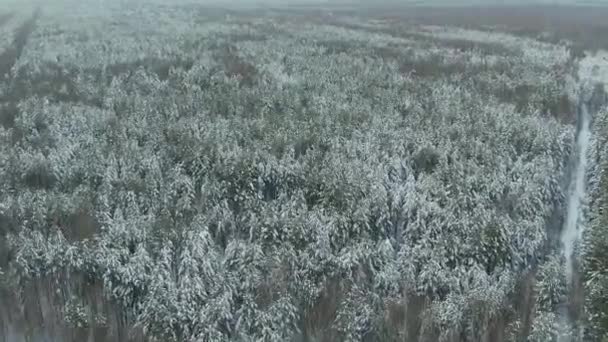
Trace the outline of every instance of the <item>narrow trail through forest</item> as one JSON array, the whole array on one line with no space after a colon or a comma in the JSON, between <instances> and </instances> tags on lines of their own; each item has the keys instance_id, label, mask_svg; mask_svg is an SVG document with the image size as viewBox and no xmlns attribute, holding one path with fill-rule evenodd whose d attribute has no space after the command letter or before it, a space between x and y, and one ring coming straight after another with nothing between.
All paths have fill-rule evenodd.
<instances>
[{"instance_id":1,"label":"narrow trail through forest","mask_svg":"<svg viewBox=\"0 0 608 342\"><path fill-rule=\"evenodd\" d=\"M10 71L17 62L21 55L31 33L34 31L36 22L40 14L40 9L36 9L31 17L16 29L14 37L13 44L0 54L0 81L11 82L11 78ZM0 125L7 127L12 126L16 113L16 108L18 101L22 98L22 94L16 93L9 85L7 93L0 94Z\"/></svg>"},{"instance_id":2,"label":"narrow trail through forest","mask_svg":"<svg viewBox=\"0 0 608 342\"><path fill-rule=\"evenodd\" d=\"M16 94L10 87L11 78L10 71L17 62L21 55L30 35L33 31L37 20L40 15L40 10L36 9L30 18L23 22L15 31L12 45L8 46L0 55L0 82L5 82L9 84L8 91L4 93L0 93L0 124L6 127L12 125L17 111L17 104L21 98L20 94ZM11 314L14 314L17 309L7 298L13 298L13 296L4 294L0 298L0 341L5 341L9 342L22 340L11 330L12 326L10 322ZM5 232L2 230L0 237L0 252L6 251L5 244ZM6 23L14 15L8 14L0 17L0 26ZM8 262L6 254L0 253L0 267L3 267Z\"/></svg>"},{"instance_id":3,"label":"narrow trail through forest","mask_svg":"<svg viewBox=\"0 0 608 342\"><path fill-rule=\"evenodd\" d=\"M561 235L562 249L566 261L565 272L568 282L572 283L574 270L573 261L574 256L573 254L575 243L580 240L583 228L581 224L582 216L581 205L586 193L585 178L585 172L587 168L587 161L586 154L589 146L591 134L590 131L590 115L588 111L587 104L583 103L579 107L575 152L575 158L568 196L566 219Z\"/></svg>"},{"instance_id":4,"label":"narrow trail through forest","mask_svg":"<svg viewBox=\"0 0 608 342\"><path fill-rule=\"evenodd\" d=\"M20 57L30 35L33 31L35 27L35 24L40 14L40 10L38 8L32 16L19 27L16 30L12 46L6 49L0 56L0 76L5 76L12 68ZM1 17L0 19L0 25L1 23Z\"/></svg>"},{"instance_id":5,"label":"narrow trail through forest","mask_svg":"<svg viewBox=\"0 0 608 342\"><path fill-rule=\"evenodd\" d=\"M581 276L583 271L579 269L579 254L576 247L581 243L586 222L584 206L587 192L588 151L592 141L592 126L594 111L599 110L597 95L592 89L599 84L605 84L608 79L598 77L600 68L597 64L598 60L596 56L588 56L579 61L578 77L579 81L578 107L575 145L573 149L574 157L572 161L572 165L567 197L565 219L560 236L561 248L560 252L565 261L564 268L564 274L568 292L559 313L564 328L571 328L574 335L565 334L558 339L559 342L578 342L584 339L583 330L580 326L584 309L584 290ZM601 70L608 68L608 62L602 62Z\"/></svg>"},{"instance_id":6,"label":"narrow trail through forest","mask_svg":"<svg viewBox=\"0 0 608 342\"><path fill-rule=\"evenodd\" d=\"M567 194L567 204L564 223L561 233L561 252L565 260L565 268L564 273L568 286L569 293L560 313L561 319L566 327L575 327L579 318L582 302L578 299L582 296L579 272L576 265L576 258L575 247L582 237L584 219L582 206L586 193L587 152L591 139L591 132L590 128L591 118L587 104L583 100L579 100L577 120L577 126L571 177ZM558 341L562 342L580 341L580 337L562 336Z\"/></svg>"}]
</instances>

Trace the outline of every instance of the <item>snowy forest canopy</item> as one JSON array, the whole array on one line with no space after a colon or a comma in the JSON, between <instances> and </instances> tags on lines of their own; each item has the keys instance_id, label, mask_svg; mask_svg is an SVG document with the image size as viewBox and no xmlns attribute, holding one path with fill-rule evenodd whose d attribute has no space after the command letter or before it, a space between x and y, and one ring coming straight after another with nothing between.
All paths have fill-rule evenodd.
<instances>
[{"instance_id":1,"label":"snowy forest canopy","mask_svg":"<svg viewBox=\"0 0 608 342\"><path fill-rule=\"evenodd\" d=\"M189 5L92 1L18 9L0 17L0 327L0 341L53 339L63 341L333 341L551 341L565 332L557 314L568 288L558 247L573 151L579 95L579 51L566 41L551 41L486 30L428 25L348 15L310 15L280 11L230 12ZM596 96L590 164L589 228L580 249L581 276L587 289L579 320L589 341L599 341L608 331L607 230L604 209L608 189L601 176L606 168L608 113Z\"/></svg>"}]
</instances>

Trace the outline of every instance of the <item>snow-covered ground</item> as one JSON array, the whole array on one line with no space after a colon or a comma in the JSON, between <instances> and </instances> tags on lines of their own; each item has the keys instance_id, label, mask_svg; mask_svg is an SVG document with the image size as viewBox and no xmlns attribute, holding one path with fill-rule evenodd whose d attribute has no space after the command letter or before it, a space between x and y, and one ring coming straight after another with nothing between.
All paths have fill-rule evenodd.
<instances>
[{"instance_id":1,"label":"snow-covered ground","mask_svg":"<svg viewBox=\"0 0 608 342\"><path fill-rule=\"evenodd\" d=\"M563 247L563 252L566 259L566 276L569 282L573 279L573 252L575 243L581 239L583 226L582 223L582 205L586 192L585 176L587 165L587 152L591 138L590 127L590 119L586 104L583 103L579 117L580 123L576 141L576 159L570 185L568 196L568 204L565 223L562 231L561 240Z\"/></svg>"}]
</instances>

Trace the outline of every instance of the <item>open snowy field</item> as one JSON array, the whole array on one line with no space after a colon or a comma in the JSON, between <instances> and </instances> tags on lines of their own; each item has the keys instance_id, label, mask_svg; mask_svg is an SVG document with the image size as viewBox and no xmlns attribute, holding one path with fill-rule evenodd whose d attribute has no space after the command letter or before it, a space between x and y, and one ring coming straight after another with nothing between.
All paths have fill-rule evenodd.
<instances>
[{"instance_id":1,"label":"open snowy field","mask_svg":"<svg viewBox=\"0 0 608 342\"><path fill-rule=\"evenodd\" d=\"M586 167L575 157L590 150L594 195L602 182L604 141L597 127L603 102L599 93L584 93L596 107L581 103L583 79L594 86L607 81L606 52L598 51L599 43L576 40L567 23L548 33L532 28L523 33L504 23L465 25L442 15L370 11L269 8L228 9L182 1L66 1L13 6L5 15L0 12L0 342L36 341L550 341L562 333L594 340L604 332L601 318L581 314L585 304L576 302L563 268L567 262L560 254L560 235L568 205L580 220L578 204L585 200ZM590 109L586 140L579 144L581 108ZM577 277L587 274L576 257L568 256ZM580 179L576 202L571 202L570 179ZM590 243L582 253L591 259L598 247ZM605 283L593 277L596 300ZM565 305L570 307L568 325L559 314ZM600 206L589 200L590 213ZM578 238L568 248L578 251Z\"/></svg>"}]
</instances>

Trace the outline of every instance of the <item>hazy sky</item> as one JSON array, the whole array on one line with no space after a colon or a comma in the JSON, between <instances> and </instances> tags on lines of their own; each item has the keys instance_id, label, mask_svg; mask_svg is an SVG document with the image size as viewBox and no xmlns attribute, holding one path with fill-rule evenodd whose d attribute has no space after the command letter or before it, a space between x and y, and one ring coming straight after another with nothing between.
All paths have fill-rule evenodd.
<instances>
[{"instance_id":1,"label":"hazy sky","mask_svg":"<svg viewBox=\"0 0 608 342\"><path fill-rule=\"evenodd\" d=\"M446 5L450 6L459 5L487 5L532 4L557 4L598 5L596 4L608 5L608 0L373 0L375 1L367 0L206 0L210 2L221 3L226 5L249 4L265 4L269 3L276 4L296 4L300 3L315 4L361 4L372 5L381 3L402 4L435 5Z\"/></svg>"}]
</instances>

